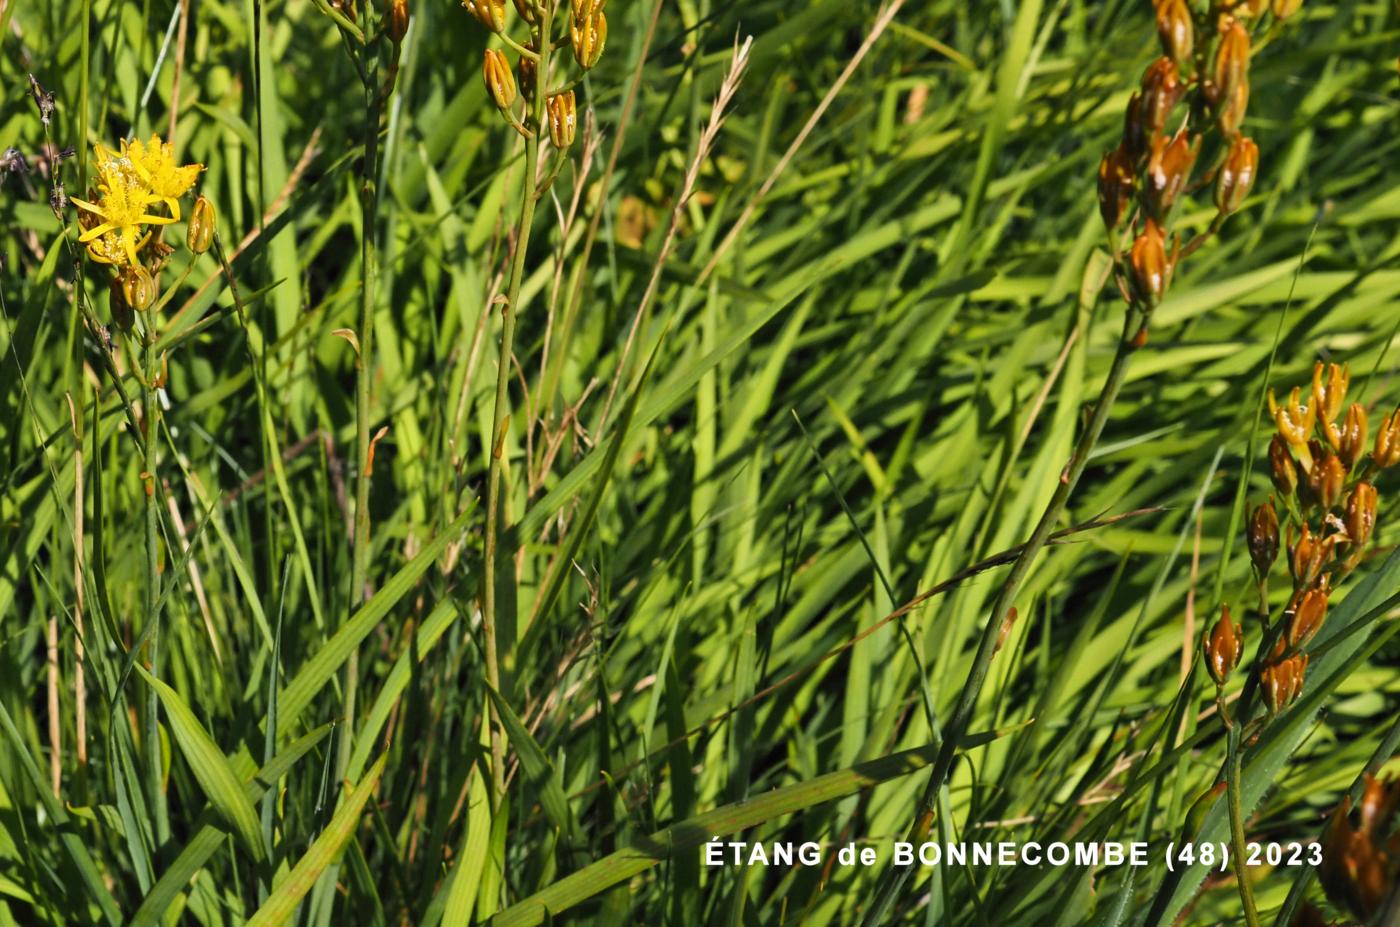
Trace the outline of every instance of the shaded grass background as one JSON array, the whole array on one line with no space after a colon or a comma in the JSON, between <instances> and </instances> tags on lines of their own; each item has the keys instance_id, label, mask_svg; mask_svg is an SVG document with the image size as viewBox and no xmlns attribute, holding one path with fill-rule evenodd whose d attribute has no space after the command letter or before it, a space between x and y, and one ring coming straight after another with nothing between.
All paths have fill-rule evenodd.
<instances>
[{"instance_id":1,"label":"shaded grass background","mask_svg":"<svg viewBox=\"0 0 1400 927\"><path fill-rule=\"evenodd\" d=\"M347 620L354 355L333 330L352 325L358 297L360 92L333 25L314 3L190 3L184 58L171 2L9 2L0 8L0 147L15 146L32 166L0 186L1 391L0 700L13 731L0 755L0 917L11 923L82 923L135 913L205 823L206 792L182 750L170 743L171 842L158 846L121 783L144 749L125 712L146 697L126 653L141 632L140 456L73 306L79 291L107 318L102 278L74 267L48 203L50 148L26 84L30 73L57 98L52 145L77 149L59 177L78 193L90 143L168 130L175 72L181 73L176 142L218 208L226 247L258 233L233 262L269 382L265 425L228 291L202 258L165 311L172 331L217 315L173 350L163 465L167 655L162 675L244 779L274 756L306 751L253 791L268 859L218 839L195 880L148 914L203 924L242 923L332 822L334 738L354 737L353 782L382 753L383 778L340 867L341 896L301 913L317 923L427 923L490 914L673 822L931 741L920 692L941 712L955 699L996 574L978 574L903 619L926 673L892 625L819 662L923 590L1022 540L1050 492L1110 358L1121 310L1103 280L1092 174L1154 42L1147 3L919 3L902 10L708 281L698 274L871 27L875 3L665 3L613 184L597 188L652 6L613 0L609 53L581 90L604 138L582 182L584 216L562 229L554 203L532 249L519 335L507 505L522 549L507 663L517 759L506 817L484 814L479 719L486 704L475 601L496 333L489 313L509 252L519 147L479 85L484 35L457 5L417 3L385 137L375 417L390 429L374 460L372 581L383 611L365 625L359 728L340 732L332 633ZM1155 507L1158 512L1087 532L1043 556L1018 604L1021 618L993 668L977 730L1016 730L969 750L949 790L950 832L983 840L1069 838L1096 813L1116 822L1110 836L1172 839L1224 752L1212 729L1141 789L1124 786L1164 755L1164 722L1219 588L1232 603L1251 595L1242 547L1224 563L1228 518L1276 331L1275 384L1303 383L1315 357L1349 362L1374 419L1400 397L1393 378L1400 263L1393 5L1312 3L1256 57L1249 131L1262 147L1261 180L1247 210L1189 263L1153 324L1069 520ZM583 922L852 922L879 869L706 869L692 850L575 910ZM1392 645L1344 678L1249 825L1258 839L1306 839L1386 736L1400 684ZM1100 916L1141 917L1165 873L1044 880L1025 868L919 877L901 914L971 923L1076 923ZM579 518L606 468L602 407L670 209L736 34L755 36L750 69L700 186L635 355L655 357L593 525ZM908 774L834 802L809 801L747 832L747 839L887 842L905 828L922 779ZM78 760L74 683L78 590L86 612L87 763ZM54 623L62 796L44 807L51 755L47 625ZM1233 887L1210 881L1189 910L1193 924L1238 916ZM580 538L554 607L533 615L552 557ZM281 479L265 479L256 442L267 427L283 452ZM85 474L81 579L75 579L74 472ZM1296 873L1261 873L1260 906L1276 909ZM594 206L603 210L600 243L582 266L580 233ZM566 216L577 174L568 169L554 192ZM1199 685L1181 736L1211 705ZM564 323L575 273L583 294L574 325ZM1396 538L1382 481L1381 545ZM277 743L263 744L277 678Z\"/></svg>"}]
</instances>

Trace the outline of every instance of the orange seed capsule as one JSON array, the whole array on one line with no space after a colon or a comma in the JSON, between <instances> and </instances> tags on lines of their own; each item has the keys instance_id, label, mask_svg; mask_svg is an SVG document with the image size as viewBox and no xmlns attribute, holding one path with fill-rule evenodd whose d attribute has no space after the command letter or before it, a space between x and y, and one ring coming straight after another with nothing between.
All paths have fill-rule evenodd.
<instances>
[{"instance_id":1,"label":"orange seed capsule","mask_svg":"<svg viewBox=\"0 0 1400 927\"><path fill-rule=\"evenodd\" d=\"M1230 674L1238 664L1243 649L1242 628L1237 624L1231 623L1228 605L1222 605L1221 616L1205 637L1203 647L1207 671L1217 686L1224 686Z\"/></svg>"},{"instance_id":2,"label":"orange seed capsule","mask_svg":"<svg viewBox=\"0 0 1400 927\"><path fill-rule=\"evenodd\" d=\"M1291 648L1299 648L1307 644L1320 629L1325 619L1329 594L1327 586L1323 583L1302 593L1295 605L1287 627L1287 641Z\"/></svg>"},{"instance_id":3,"label":"orange seed capsule","mask_svg":"<svg viewBox=\"0 0 1400 927\"><path fill-rule=\"evenodd\" d=\"M1246 82L1248 74L1250 53L1250 42L1249 33L1241 23L1232 17L1225 17L1221 27L1221 37L1217 50L1213 77L1215 90L1220 99L1228 100L1238 86Z\"/></svg>"},{"instance_id":4,"label":"orange seed capsule","mask_svg":"<svg viewBox=\"0 0 1400 927\"><path fill-rule=\"evenodd\" d=\"M1373 461L1378 467L1387 468L1400 462L1400 407L1385 416L1380 423L1375 439L1373 450Z\"/></svg>"},{"instance_id":5,"label":"orange seed capsule","mask_svg":"<svg viewBox=\"0 0 1400 927\"><path fill-rule=\"evenodd\" d=\"M1259 151L1256 143L1251 139L1241 136L1235 138L1218 175L1214 201L1219 213L1227 216L1236 212L1250 193L1256 177Z\"/></svg>"},{"instance_id":6,"label":"orange seed capsule","mask_svg":"<svg viewBox=\"0 0 1400 927\"><path fill-rule=\"evenodd\" d=\"M1309 526L1305 523L1296 542L1290 544L1289 566L1296 587L1310 586L1320 574L1323 565L1330 560L1334 552L1336 540L1335 535L1321 537L1312 535Z\"/></svg>"},{"instance_id":7,"label":"orange seed capsule","mask_svg":"<svg viewBox=\"0 0 1400 927\"><path fill-rule=\"evenodd\" d=\"M1159 303L1169 284L1171 268L1167 258L1165 237L1160 226L1154 219L1149 218L1144 224L1143 230L1134 241L1129 257L1133 288L1137 299L1146 306L1154 307Z\"/></svg>"},{"instance_id":8,"label":"orange seed capsule","mask_svg":"<svg viewBox=\"0 0 1400 927\"><path fill-rule=\"evenodd\" d=\"M1228 96L1224 97L1217 111L1217 125L1226 137L1232 137L1238 135L1247 112L1250 93L1250 87L1247 80L1242 80Z\"/></svg>"},{"instance_id":9,"label":"orange seed capsule","mask_svg":"<svg viewBox=\"0 0 1400 927\"><path fill-rule=\"evenodd\" d=\"M1302 4L1302 0L1272 0L1271 5L1271 10L1276 19L1283 21L1290 18L1298 12Z\"/></svg>"},{"instance_id":10,"label":"orange seed capsule","mask_svg":"<svg viewBox=\"0 0 1400 927\"><path fill-rule=\"evenodd\" d=\"M1366 482L1359 482L1352 489L1347 499L1345 524L1350 543L1359 548L1364 546L1369 542L1374 530L1378 500L1377 492L1373 484Z\"/></svg>"},{"instance_id":11,"label":"orange seed capsule","mask_svg":"<svg viewBox=\"0 0 1400 927\"><path fill-rule=\"evenodd\" d=\"M1159 215L1165 215L1172 207L1187 183L1196 158L1197 148L1189 142L1183 130L1169 141L1162 136L1154 138L1148 165L1148 173L1153 204Z\"/></svg>"},{"instance_id":12,"label":"orange seed capsule","mask_svg":"<svg viewBox=\"0 0 1400 927\"><path fill-rule=\"evenodd\" d=\"M1285 497L1291 496L1297 488L1297 470L1286 443L1280 435L1274 435L1271 439L1268 452L1271 470L1271 478L1276 489Z\"/></svg>"},{"instance_id":13,"label":"orange seed capsule","mask_svg":"<svg viewBox=\"0 0 1400 927\"><path fill-rule=\"evenodd\" d=\"M1349 408L1340 430L1337 448L1340 457L1349 471L1355 469L1365 452L1367 433L1367 415L1363 407L1358 403L1353 403Z\"/></svg>"},{"instance_id":14,"label":"orange seed capsule","mask_svg":"<svg viewBox=\"0 0 1400 927\"><path fill-rule=\"evenodd\" d=\"M514 5L522 19L529 24L533 25L539 23L539 14L535 4L535 0L514 0Z\"/></svg>"},{"instance_id":15,"label":"orange seed capsule","mask_svg":"<svg viewBox=\"0 0 1400 927\"><path fill-rule=\"evenodd\" d=\"M1142 81L1142 120L1150 133L1160 132L1166 124L1171 113L1183 96L1186 89L1180 80L1177 65L1170 57L1159 57L1147 68Z\"/></svg>"},{"instance_id":16,"label":"orange seed capsule","mask_svg":"<svg viewBox=\"0 0 1400 927\"><path fill-rule=\"evenodd\" d=\"M498 107L503 110L508 110L515 101L517 89L514 76L506 55L500 50L488 49L485 54L483 69L484 81L490 95Z\"/></svg>"},{"instance_id":17,"label":"orange seed capsule","mask_svg":"<svg viewBox=\"0 0 1400 927\"><path fill-rule=\"evenodd\" d=\"M1325 510L1331 510L1340 498L1346 478L1346 470L1337 456L1329 452L1317 461L1308 475L1308 487L1311 499Z\"/></svg>"},{"instance_id":18,"label":"orange seed capsule","mask_svg":"<svg viewBox=\"0 0 1400 927\"><path fill-rule=\"evenodd\" d=\"M1272 503L1268 502L1260 505L1251 512L1248 525L1248 545L1255 570L1260 578L1267 576L1277 557L1279 545L1279 527L1276 511Z\"/></svg>"},{"instance_id":19,"label":"orange seed capsule","mask_svg":"<svg viewBox=\"0 0 1400 927\"><path fill-rule=\"evenodd\" d=\"M1194 50L1194 29L1192 15L1186 0L1161 0L1156 7L1156 25L1164 53L1183 68L1189 68Z\"/></svg>"},{"instance_id":20,"label":"orange seed capsule","mask_svg":"<svg viewBox=\"0 0 1400 927\"><path fill-rule=\"evenodd\" d=\"M1302 691L1305 673L1308 662L1308 654L1299 654L1269 666L1262 671L1261 676L1266 702L1271 714L1276 714L1292 703Z\"/></svg>"},{"instance_id":21,"label":"orange seed capsule","mask_svg":"<svg viewBox=\"0 0 1400 927\"><path fill-rule=\"evenodd\" d=\"M523 55L518 62L516 67L519 89L523 99L532 103L537 87L538 68L535 59Z\"/></svg>"},{"instance_id":22,"label":"orange seed capsule","mask_svg":"<svg viewBox=\"0 0 1400 927\"><path fill-rule=\"evenodd\" d=\"M1099 165L1098 192L1100 212L1108 231L1115 231L1127 213L1132 201L1135 185L1131 159L1122 144L1104 156Z\"/></svg>"}]
</instances>

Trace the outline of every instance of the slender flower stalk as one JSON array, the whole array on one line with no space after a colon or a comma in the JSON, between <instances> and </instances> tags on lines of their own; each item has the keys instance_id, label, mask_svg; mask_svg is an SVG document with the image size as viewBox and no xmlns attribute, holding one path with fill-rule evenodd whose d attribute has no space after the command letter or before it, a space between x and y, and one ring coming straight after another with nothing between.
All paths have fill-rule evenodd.
<instances>
[{"instance_id":1,"label":"slender flower stalk","mask_svg":"<svg viewBox=\"0 0 1400 927\"><path fill-rule=\"evenodd\" d=\"M538 25L533 28L540 59L533 71L536 84L530 99L526 125L524 171L520 184L521 210L516 229L515 246L502 316L488 474L488 500L484 544L482 607L487 680L492 689L503 694L500 669L497 587L500 562L498 548L504 515L502 511L503 458L510 420L509 379L520 291L525 271L525 262L539 196L537 192L540 130L546 120L546 85L553 44L548 40L553 12L550 3L541 5ZM505 745L499 720L493 706L491 732L493 806L498 804L505 791L504 763Z\"/></svg>"},{"instance_id":2,"label":"slender flower stalk","mask_svg":"<svg viewBox=\"0 0 1400 927\"><path fill-rule=\"evenodd\" d=\"M157 448L160 426L160 410L156 382L159 372L156 366L152 320L148 317L143 335L144 375L143 424L144 428L142 481L145 500L145 564L144 621L149 633L147 651L150 674L159 679L161 638L160 629L159 549L160 541L158 501L156 497L157 465ZM147 686L146 727L144 734L147 747L147 799L154 813L157 843L164 843L169 837L169 814L164 791L159 732L159 701L156 688Z\"/></svg>"},{"instance_id":3,"label":"slender flower stalk","mask_svg":"<svg viewBox=\"0 0 1400 927\"><path fill-rule=\"evenodd\" d=\"M363 137L364 153L361 183L361 290L356 344L356 475L348 620L369 595L368 568L371 541L369 505L373 452L371 396L374 373L374 316L376 308L376 242L379 205L379 140L385 105L396 82L401 45L409 20L407 9L396 3L386 13L387 60L382 83L380 78L378 46L365 46L362 71L366 114ZM341 779L351 757L359 684L359 648L353 648L346 662L343 679L343 732L338 743L336 774ZM362 28L367 36L372 29L371 3L362 4Z\"/></svg>"}]
</instances>

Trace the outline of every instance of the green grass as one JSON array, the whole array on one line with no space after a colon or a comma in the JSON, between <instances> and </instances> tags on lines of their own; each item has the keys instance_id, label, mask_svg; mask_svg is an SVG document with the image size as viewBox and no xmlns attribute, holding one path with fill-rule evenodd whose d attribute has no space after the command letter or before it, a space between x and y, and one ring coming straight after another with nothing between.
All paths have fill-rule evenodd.
<instances>
[{"instance_id":1,"label":"green grass","mask_svg":"<svg viewBox=\"0 0 1400 927\"><path fill-rule=\"evenodd\" d=\"M875 0L685 0L654 2L611 0L607 54L579 85L580 138L538 212L522 268L503 462L499 578L492 610L500 685L490 687L481 584L501 321L521 203L522 143L487 98L479 67L488 36L458 3L410 0L413 17L378 134L351 53L384 11L311 2L198 0L183 24L173 0L0 0L0 147L19 150L30 167L0 181L0 924L403 924L666 923L860 923L910 823L970 666L1012 551L1033 533L1103 385L1123 326L1094 191L1099 157L1118 140L1124 103L1157 46L1147 2L906 2L809 131L803 131L879 18ZM1183 267L1133 363L1058 529L1072 529L1035 559L936 806L934 840L1151 840L1154 864L1144 869L917 868L889 915L903 924L1237 923L1242 905L1231 874L1167 873L1161 854L1222 771L1227 749L1197 643L1223 600L1244 614L1255 593L1234 510L1242 479L1250 502L1269 495L1262 390L1307 383L1315 358L1349 363L1373 424L1400 399L1400 109L1394 64L1400 11L1390 0L1308 3L1255 56L1248 130L1261 147L1261 176L1245 209ZM1300 702L1243 752L1241 792L1251 841L1311 840L1365 766L1394 765L1400 480L1382 475L1377 550L1334 600ZM80 257L74 209L51 211L52 151L73 147L56 179L80 197L92 173L92 144L171 131L183 160L201 162L228 261L176 251L157 324L170 375L157 443L158 602L148 604L140 345L111 326L106 274ZM828 866L706 867L705 841L819 842ZM753 36L746 71L667 245L667 229L736 47ZM1304 868L1254 871L1259 913L1270 924ZM367 539L355 545L359 442L380 431L366 502ZM365 415L357 413L356 337L373 313ZM505 800L494 803L489 717L503 730ZM1213 215L1206 189L1182 207L1177 224L1204 228ZM879 850L877 866L837 866L836 851L850 841ZM1229 840L1224 800L1203 807L1202 837ZM375 137L376 196L361 200L366 136ZM52 124L41 123L27 74L55 96ZM1335 917L1313 879L1307 897Z\"/></svg>"}]
</instances>

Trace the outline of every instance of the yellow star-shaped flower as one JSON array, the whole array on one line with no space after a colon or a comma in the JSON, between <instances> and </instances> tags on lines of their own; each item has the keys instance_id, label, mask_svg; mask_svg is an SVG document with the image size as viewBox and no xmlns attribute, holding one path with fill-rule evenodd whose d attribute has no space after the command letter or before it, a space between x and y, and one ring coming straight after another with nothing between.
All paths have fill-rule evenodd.
<instances>
[{"instance_id":1,"label":"yellow star-shaped flower","mask_svg":"<svg viewBox=\"0 0 1400 927\"><path fill-rule=\"evenodd\" d=\"M192 187L203 165L180 166L175 163L172 146L154 134L148 144L140 141L124 142L119 155L99 144L95 147L98 197L96 202L73 197L73 202L90 215L82 224L84 229L79 240L87 245L92 258L100 263L140 265L137 254L151 236L142 226L170 224L180 219L178 198ZM172 215L160 216L148 212L148 206L164 202Z\"/></svg>"},{"instance_id":2,"label":"yellow star-shaped flower","mask_svg":"<svg viewBox=\"0 0 1400 927\"><path fill-rule=\"evenodd\" d=\"M178 198L188 192L204 168L203 164L177 165L174 156L173 144L162 141L158 135L153 135L147 144L138 139L123 143L123 154L129 161L135 173L149 189L152 200L164 202L169 208L175 222L181 217Z\"/></svg>"}]
</instances>

